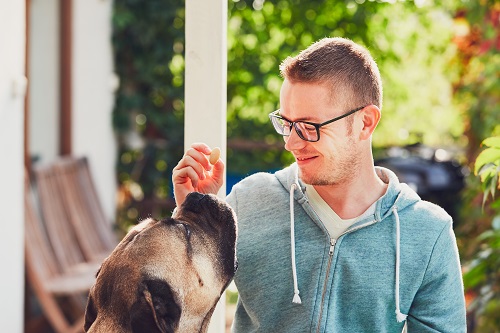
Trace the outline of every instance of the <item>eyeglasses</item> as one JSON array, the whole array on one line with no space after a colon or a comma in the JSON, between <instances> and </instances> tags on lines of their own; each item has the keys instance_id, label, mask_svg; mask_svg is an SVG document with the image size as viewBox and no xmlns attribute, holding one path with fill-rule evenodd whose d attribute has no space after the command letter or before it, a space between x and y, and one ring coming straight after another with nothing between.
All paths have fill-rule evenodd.
<instances>
[{"instance_id":1,"label":"eyeglasses","mask_svg":"<svg viewBox=\"0 0 500 333\"><path fill-rule=\"evenodd\" d=\"M299 137L303 140L311 142L315 142L319 141L320 137L320 127L324 126L344 118L356 112L361 110L367 106L363 106L350 111L338 117L329 120L319 124L311 122L303 121L299 121L293 122L286 119L279 115L280 110L279 109L269 114L269 117L277 133L283 136L290 136L293 127Z\"/></svg>"}]
</instances>

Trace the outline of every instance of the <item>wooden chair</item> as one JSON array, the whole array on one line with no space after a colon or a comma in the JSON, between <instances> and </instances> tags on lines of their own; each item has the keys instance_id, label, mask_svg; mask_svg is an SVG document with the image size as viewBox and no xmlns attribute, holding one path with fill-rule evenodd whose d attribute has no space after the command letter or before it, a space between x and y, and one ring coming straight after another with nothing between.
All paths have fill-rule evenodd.
<instances>
[{"instance_id":1,"label":"wooden chair","mask_svg":"<svg viewBox=\"0 0 500 333\"><path fill-rule=\"evenodd\" d=\"M45 316L56 333L70 333L83 332L84 310L82 305L78 318L72 321L68 319L68 313L64 312L65 306L60 304L62 297L81 299L86 296L95 279L96 269L89 266L84 270L82 265L77 269L64 268L57 262L57 258L47 236L46 231L35 207L32 193L28 178L26 176L25 185L25 261L27 280L37 299Z\"/></svg>"},{"instance_id":2,"label":"wooden chair","mask_svg":"<svg viewBox=\"0 0 500 333\"><path fill-rule=\"evenodd\" d=\"M89 166L86 158L64 157L54 162L54 171L57 176L56 179L69 220L74 229L75 235L82 249L83 254L88 261L98 260L101 261L108 256L118 243L115 236L111 225L106 218L98 197L90 172Z\"/></svg>"},{"instance_id":3,"label":"wooden chair","mask_svg":"<svg viewBox=\"0 0 500 333\"><path fill-rule=\"evenodd\" d=\"M63 195L60 190L58 184L57 173L52 165L46 166L34 166L34 172L36 183L36 191L39 200L41 216L46 229L48 239L54 251L55 258L63 270L68 271L73 270L76 265L84 265L88 261L83 254L80 244L69 218L68 209L65 205Z\"/></svg>"}]
</instances>

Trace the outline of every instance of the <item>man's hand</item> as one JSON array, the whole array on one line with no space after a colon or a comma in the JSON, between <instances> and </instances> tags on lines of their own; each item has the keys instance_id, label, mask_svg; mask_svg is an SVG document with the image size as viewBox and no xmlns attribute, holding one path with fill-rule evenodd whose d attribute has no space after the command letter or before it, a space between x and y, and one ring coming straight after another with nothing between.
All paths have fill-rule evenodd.
<instances>
[{"instance_id":1,"label":"man's hand","mask_svg":"<svg viewBox=\"0 0 500 333\"><path fill-rule=\"evenodd\" d=\"M183 203L187 195L191 192L209 193L216 194L223 185L224 162L219 158L212 166L209 161L209 157L212 149L203 143L196 143L191 145L177 165L173 170L172 178L176 205L179 206Z\"/></svg>"}]
</instances>

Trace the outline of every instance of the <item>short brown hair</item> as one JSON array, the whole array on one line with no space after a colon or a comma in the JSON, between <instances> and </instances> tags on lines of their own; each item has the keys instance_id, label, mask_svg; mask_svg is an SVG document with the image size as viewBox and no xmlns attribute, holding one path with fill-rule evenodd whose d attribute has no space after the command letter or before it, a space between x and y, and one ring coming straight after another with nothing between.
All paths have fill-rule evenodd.
<instances>
[{"instance_id":1,"label":"short brown hair","mask_svg":"<svg viewBox=\"0 0 500 333\"><path fill-rule=\"evenodd\" d=\"M333 96L341 100L335 101L340 107L353 108L374 104L382 109L382 84L378 67L368 50L348 39L336 37L337 38L325 38L316 42L295 56L286 58L280 66L280 71L283 78L293 82L318 83L325 83L331 86Z\"/></svg>"}]
</instances>

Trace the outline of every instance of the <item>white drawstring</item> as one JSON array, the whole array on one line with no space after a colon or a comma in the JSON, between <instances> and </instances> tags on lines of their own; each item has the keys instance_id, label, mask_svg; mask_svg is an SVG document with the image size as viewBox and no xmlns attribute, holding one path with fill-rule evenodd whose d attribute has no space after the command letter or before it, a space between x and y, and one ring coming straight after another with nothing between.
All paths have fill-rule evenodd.
<instances>
[{"instance_id":1,"label":"white drawstring","mask_svg":"<svg viewBox=\"0 0 500 333\"><path fill-rule=\"evenodd\" d=\"M396 252L395 285L395 302L396 308L395 312L396 314L396 318L398 322L402 322L406 320L407 316L406 314L401 313L400 309L399 290L400 268L400 222L396 206L394 206L393 211L395 217L396 223Z\"/></svg>"},{"instance_id":2,"label":"white drawstring","mask_svg":"<svg viewBox=\"0 0 500 333\"><path fill-rule=\"evenodd\" d=\"M290 210L291 240L291 251L292 269L294 289L294 294L292 302L297 304L301 304L301 299L300 299L298 286L297 277L295 257L295 244L294 221L294 191L297 186L294 182L290 189Z\"/></svg>"}]
</instances>

